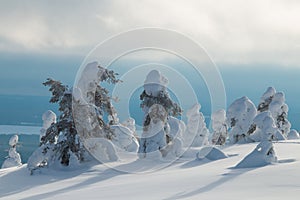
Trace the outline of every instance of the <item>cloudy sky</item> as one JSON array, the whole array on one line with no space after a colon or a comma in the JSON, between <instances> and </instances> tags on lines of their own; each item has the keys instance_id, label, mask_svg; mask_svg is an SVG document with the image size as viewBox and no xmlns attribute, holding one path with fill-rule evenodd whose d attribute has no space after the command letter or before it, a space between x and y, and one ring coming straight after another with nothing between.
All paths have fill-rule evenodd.
<instances>
[{"instance_id":1,"label":"cloudy sky","mask_svg":"<svg viewBox=\"0 0 300 200\"><path fill-rule=\"evenodd\" d=\"M49 54L65 54L84 55L93 47L100 42L115 34L132 29L142 27L157 27L166 28L178 31L194 39L203 46L218 64L240 64L263 63L274 64L291 67L300 67L300 2L296 0L279 0L219 1L212 0L206 1L193 0L183 1L176 0L168 1L138 0L124 1L103 1L70 1L35 1L31 0L25 1L0 1L0 51L6 53L35 52Z\"/></svg>"},{"instance_id":2,"label":"cloudy sky","mask_svg":"<svg viewBox=\"0 0 300 200\"><path fill-rule=\"evenodd\" d=\"M286 92L287 99L291 104L290 114L300 115L294 106L298 106L300 77L300 0L250 0L246 1L234 0L186 0L91 0L87 1L75 0L25 0L12 0L6 1L0 0L0 96L9 94L46 96L50 94L41 83L49 77L60 80L68 85L72 85L78 69L86 55L98 44L115 35L130 30L145 27L153 27L170 29L181 33L194 40L202 46L221 70L223 80L225 84L228 103L244 95L248 96L255 102L259 101L259 97L268 86L274 86L278 89ZM205 96L202 90L198 90L199 95Z\"/></svg>"}]
</instances>

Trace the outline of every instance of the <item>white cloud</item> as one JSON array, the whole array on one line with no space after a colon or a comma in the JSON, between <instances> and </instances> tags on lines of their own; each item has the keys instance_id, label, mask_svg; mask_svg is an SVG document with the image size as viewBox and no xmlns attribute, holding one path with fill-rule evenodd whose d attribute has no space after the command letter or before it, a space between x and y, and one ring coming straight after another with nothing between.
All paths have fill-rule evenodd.
<instances>
[{"instance_id":1,"label":"white cloud","mask_svg":"<svg viewBox=\"0 0 300 200\"><path fill-rule=\"evenodd\" d=\"M132 28L153 26L176 30L189 36L204 46L217 63L274 63L284 65L300 65L300 28L299 24L300 18L300 2L290 0L284 1L272 0L262 1L258 0L250 1L201 1L197 0L183 1L176 0L170 1L137 0L127 1L119 1L56 1L49 3L45 1L28 1L24 2L14 1L0 3L0 49L7 50L20 51L24 50L43 51L64 51L85 53L98 43L115 34Z\"/></svg>"}]
</instances>

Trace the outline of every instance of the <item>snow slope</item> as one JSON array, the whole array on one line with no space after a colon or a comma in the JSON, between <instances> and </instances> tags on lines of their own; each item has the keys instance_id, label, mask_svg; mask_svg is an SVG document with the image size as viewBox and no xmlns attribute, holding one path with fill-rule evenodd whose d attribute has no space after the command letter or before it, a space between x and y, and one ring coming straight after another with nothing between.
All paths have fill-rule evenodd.
<instances>
[{"instance_id":1,"label":"snow slope","mask_svg":"<svg viewBox=\"0 0 300 200\"><path fill-rule=\"evenodd\" d=\"M238 163L256 147L257 143L237 145L226 147L222 149L229 157L224 159L213 161L196 159L196 154L200 149L193 149L188 152L181 158L168 167L163 169L152 172L135 174L116 171L108 168L104 165L96 165L75 171L48 171L30 176L25 164L21 167L0 170L0 199L90 199L184 199L231 199L281 199L299 199L300 191L300 140L292 140L290 141L281 141L274 144L275 150L279 161L278 163L258 168L253 168L235 169L234 166ZM141 162L133 162L127 165L128 168L140 170L146 167L146 161Z\"/></svg>"}]
</instances>

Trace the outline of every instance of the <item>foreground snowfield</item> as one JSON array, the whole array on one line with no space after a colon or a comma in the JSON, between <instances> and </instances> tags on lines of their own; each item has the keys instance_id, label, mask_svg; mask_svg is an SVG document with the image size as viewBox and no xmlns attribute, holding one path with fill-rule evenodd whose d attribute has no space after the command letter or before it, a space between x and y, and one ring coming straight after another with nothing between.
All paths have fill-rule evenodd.
<instances>
[{"instance_id":1,"label":"foreground snowfield","mask_svg":"<svg viewBox=\"0 0 300 200\"><path fill-rule=\"evenodd\" d=\"M229 146L222 150L231 156L225 159L215 161L201 160L195 160L195 150L185 157L178 160L169 167L154 172L133 174L116 171L109 168L103 165L97 165L74 171L48 171L30 176L25 164L18 168L4 169L0 170L0 199L102 199L210 199L282 199L299 199L300 191L300 140L278 142L274 144L279 161L279 163L258 168L234 169L234 166L256 147L257 143L250 144ZM139 169L144 168L141 163L135 162L126 166Z\"/></svg>"}]
</instances>

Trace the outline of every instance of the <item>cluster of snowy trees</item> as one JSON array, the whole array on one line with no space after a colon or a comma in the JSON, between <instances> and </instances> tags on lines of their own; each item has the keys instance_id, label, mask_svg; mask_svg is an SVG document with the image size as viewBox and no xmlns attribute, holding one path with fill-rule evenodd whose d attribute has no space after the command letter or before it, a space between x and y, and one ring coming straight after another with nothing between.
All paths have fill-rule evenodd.
<instances>
[{"instance_id":1,"label":"cluster of snowy trees","mask_svg":"<svg viewBox=\"0 0 300 200\"><path fill-rule=\"evenodd\" d=\"M256 108L252 101L248 97L243 97L233 102L229 107L226 114L227 122L229 129L228 133L229 135L229 143L235 143L256 142L264 140L276 140L295 139L300 137L295 130L291 130L291 125L287 118L288 114L288 107L285 101L285 96L283 92L277 92L273 87L269 87L266 91L262 96L259 104Z\"/></svg>"},{"instance_id":2,"label":"cluster of snowy trees","mask_svg":"<svg viewBox=\"0 0 300 200\"><path fill-rule=\"evenodd\" d=\"M59 104L60 114L58 118L52 111L45 112L42 118L44 122L41 132L40 146L28 160L28 169L32 172L37 169L47 166L75 166L93 157L102 162L118 161L118 151L131 152L137 154L140 159L173 159L181 156L185 149L191 147L198 147L210 145L218 145L265 141L259 147L269 148L263 151L269 154L273 152L272 140L295 139L300 138L296 130L290 130L291 125L287 118L288 114L288 107L285 101L284 93L278 92L271 86L262 96L257 108L249 98L243 97L233 102L226 111L222 109L212 113L211 119L212 125L212 132L207 128L204 115L200 112L201 106L198 102L185 112L187 119L186 123L179 118L184 113L179 104L172 100L167 89L168 79L156 70L149 71L144 83L144 89L140 97L141 102L140 106L144 113L142 135L137 136L135 128L135 120L130 118L120 123L116 111L113 106L111 97L108 90L100 85L103 81L114 85L120 82L116 77L116 73L103 68L95 62L87 65L84 72L86 75L79 80L78 88L72 89L58 81L49 78L44 84L52 94L50 102Z\"/></svg>"}]
</instances>

